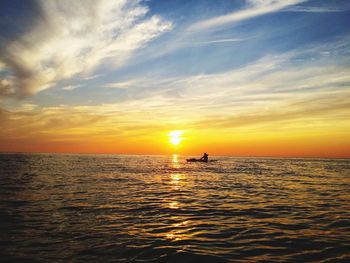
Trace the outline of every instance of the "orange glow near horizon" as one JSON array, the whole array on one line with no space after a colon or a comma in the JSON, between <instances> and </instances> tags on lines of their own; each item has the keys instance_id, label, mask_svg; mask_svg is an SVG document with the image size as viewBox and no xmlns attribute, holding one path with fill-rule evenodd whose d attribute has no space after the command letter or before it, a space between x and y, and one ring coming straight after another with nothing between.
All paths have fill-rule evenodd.
<instances>
[{"instance_id":1,"label":"orange glow near horizon","mask_svg":"<svg viewBox=\"0 0 350 263\"><path fill-rule=\"evenodd\" d=\"M72 140L46 140L43 138L35 138L31 140L22 139L1 141L1 152L36 152L71 153L99 153L122 154L160 154L201 155L205 152L208 152L210 156L215 155L248 156L294 157L301 157L350 158L350 142L347 136L340 134L336 137L331 134L295 134L262 133L235 133L231 132L221 133L215 130L200 131L196 130L186 130L186 139L183 137L184 131L173 130L172 132L166 131L155 133L150 133L142 137L126 137L120 140L105 138L95 138L83 137Z\"/></svg>"},{"instance_id":2,"label":"orange glow near horizon","mask_svg":"<svg viewBox=\"0 0 350 263\"><path fill-rule=\"evenodd\" d=\"M308 121L292 122L283 126L278 123L272 122L263 125L259 124L243 125L232 128L231 123L224 123L219 126L217 120L198 125L193 125L197 118L191 119L179 118L171 124L162 123L158 120L144 120L145 125L136 128L127 126L116 129L114 123L101 119L105 123L89 124L76 128L64 126L59 122L49 122L47 126L43 128L40 123L24 123L29 129L3 129L0 139L0 152L39 152L62 153L95 153L118 154L172 154L200 156L206 151L210 156L217 155L240 156L298 157L350 158L350 140L345 127L350 125L349 121L340 122L336 120L323 123L318 129L306 125Z\"/></svg>"}]
</instances>

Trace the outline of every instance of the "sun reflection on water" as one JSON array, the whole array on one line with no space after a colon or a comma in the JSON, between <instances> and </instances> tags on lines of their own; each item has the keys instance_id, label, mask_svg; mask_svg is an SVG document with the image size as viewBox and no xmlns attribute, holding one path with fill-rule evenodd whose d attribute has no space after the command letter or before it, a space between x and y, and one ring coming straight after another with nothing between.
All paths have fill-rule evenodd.
<instances>
[{"instance_id":1,"label":"sun reflection on water","mask_svg":"<svg viewBox=\"0 0 350 263\"><path fill-rule=\"evenodd\" d=\"M187 179L185 174L176 171L180 171L183 165L178 154L172 154L169 168L171 172L167 176L167 183L170 191L174 194L173 197L166 200L165 205L169 210L173 223L169 223L168 228L169 229L166 233L162 233L163 237L169 240L174 241L184 240L188 238L187 232L186 228L187 228L188 221L182 216L176 215L180 210L184 208L183 205L182 200L178 199L181 195L181 191L185 188L188 183Z\"/></svg>"},{"instance_id":2,"label":"sun reflection on water","mask_svg":"<svg viewBox=\"0 0 350 263\"><path fill-rule=\"evenodd\" d=\"M169 208L174 209L178 209L180 204L178 203L180 202L175 201L170 203L169 204Z\"/></svg>"},{"instance_id":3,"label":"sun reflection on water","mask_svg":"<svg viewBox=\"0 0 350 263\"><path fill-rule=\"evenodd\" d=\"M184 240L189 238L190 236L190 235L185 233L187 232L186 227L187 221L183 221L171 225L172 229L172 230L165 234L165 238L174 241Z\"/></svg>"},{"instance_id":4,"label":"sun reflection on water","mask_svg":"<svg viewBox=\"0 0 350 263\"><path fill-rule=\"evenodd\" d=\"M178 184L183 183L183 182L185 178L186 177L182 174L177 173L175 174L171 174L171 184Z\"/></svg>"},{"instance_id":5,"label":"sun reflection on water","mask_svg":"<svg viewBox=\"0 0 350 263\"><path fill-rule=\"evenodd\" d=\"M172 157L171 162L173 170L174 169L180 169L181 167L179 159L179 156L177 154L173 154Z\"/></svg>"},{"instance_id":6,"label":"sun reflection on water","mask_svg":"<svg viewBox=\"0 0 350 263\"><path fill-rule=\"evenodd\" d=\"M178 158L178 154L173 154L172 157L172 162L174 163L178 163L179 162Z\"/></svg>"}]
</instances>

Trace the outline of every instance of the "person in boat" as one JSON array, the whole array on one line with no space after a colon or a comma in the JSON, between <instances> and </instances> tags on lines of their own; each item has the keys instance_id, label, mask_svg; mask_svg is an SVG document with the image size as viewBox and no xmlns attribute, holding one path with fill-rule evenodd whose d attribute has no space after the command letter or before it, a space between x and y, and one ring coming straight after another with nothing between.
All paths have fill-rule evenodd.
<instances>
[{"instance_id":1,"label":"person in boat","mask_svg":"<svg viewBox=\"0 0 350 263\"><path fill-rule=\"evenodd\" d=\"M205 153L204 154L200 159L201 161L208 162L208 155L209 154Z\"/></svg>"}]
</instances>

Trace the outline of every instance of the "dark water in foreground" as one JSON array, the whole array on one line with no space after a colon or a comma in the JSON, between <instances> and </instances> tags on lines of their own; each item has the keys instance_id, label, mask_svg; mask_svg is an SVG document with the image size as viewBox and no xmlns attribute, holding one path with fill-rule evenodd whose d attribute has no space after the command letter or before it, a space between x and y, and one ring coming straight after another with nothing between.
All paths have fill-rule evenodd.
<instances>
[{"instance_id":1,"label":"dark water in foreground","mask_svg":"<svg viewBox=\"0 0 350 263\"><path fill-rule=\"evenodd\" d=\"M143 262L274 262L278 261L301 262L350 262L350 160L273 159L220 157L217 163L184 163L184 157L101 155L50 155L0 154L0 262L52 262L56 261L71 262Z\"/></svg>"}]
</instances>

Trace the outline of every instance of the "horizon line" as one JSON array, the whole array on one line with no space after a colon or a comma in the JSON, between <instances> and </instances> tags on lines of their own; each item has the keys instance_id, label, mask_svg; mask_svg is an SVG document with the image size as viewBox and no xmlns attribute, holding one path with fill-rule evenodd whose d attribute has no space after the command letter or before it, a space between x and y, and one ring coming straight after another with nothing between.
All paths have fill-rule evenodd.
<instances>
[{"instance_id":1,"label":"horizon line","mask_svg":"<svg viewBox=\"0 0 350 263\"><path fill-rule=\"evenodd\" d=\"M175 155L184 156L198 156L198 154L182 154L178 153L164 154L158 154L136 153L109 153L77 152L23 152L19 151L9 152L4 152L0 150L0 155L7 154L41 154L64 155L119 155L142 156L171 156ZM260 158L283 159L331 159L346 160L350 160L350 156L348 157L333 157L311 156L271 156L265 155L267 156L241 155L214 155L212 154L208 156L222 157L243 158Z\"/></svg>"}]
</instances>

